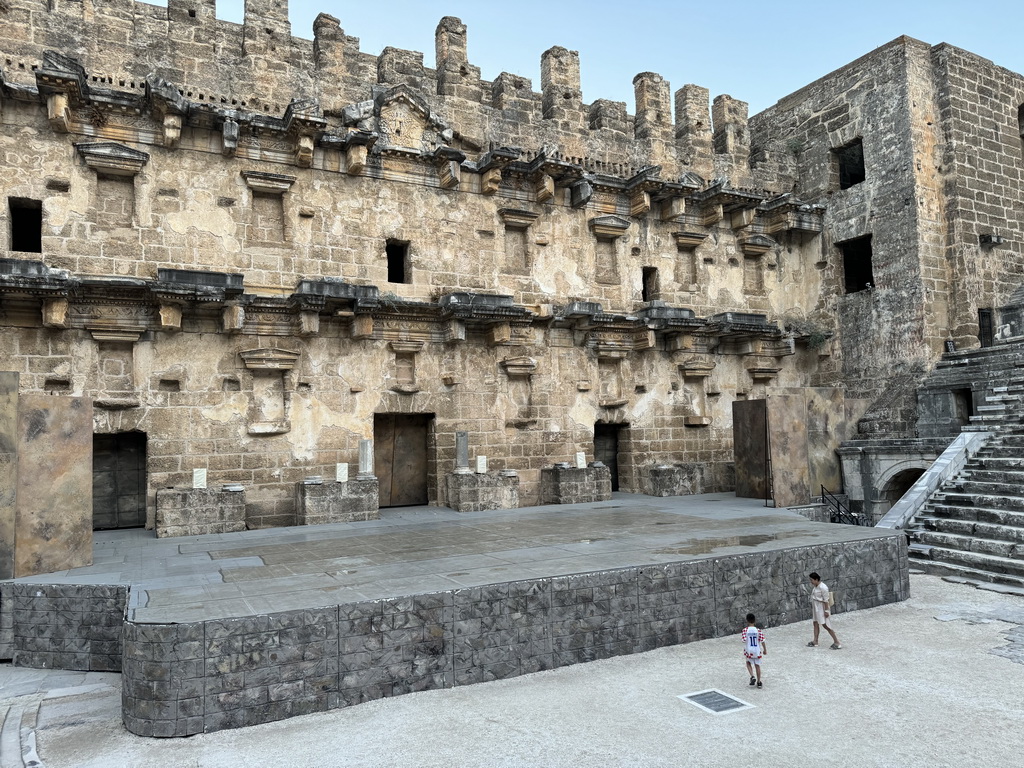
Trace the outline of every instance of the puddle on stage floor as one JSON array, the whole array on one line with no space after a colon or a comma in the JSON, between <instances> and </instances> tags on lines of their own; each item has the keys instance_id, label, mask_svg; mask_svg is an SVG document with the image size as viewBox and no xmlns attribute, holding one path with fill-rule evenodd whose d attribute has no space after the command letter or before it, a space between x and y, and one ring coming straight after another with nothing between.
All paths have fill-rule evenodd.
<instances>
[{"instance_id":1,"label":"puddle on stage floor","mask_svg":"<svg viewBox=\"0 0 1024 768\"><path fill-rule=\"evenodd\" d=\"M696 555L709 554L721 548L741 546L753 547L771 541L807 535L803 530L795 532L782 532L766 534L759 534L741 535L729 537L696 539L685 543L680 542L678 546L655 549L654 554L677 555Z\"/></svg>"}]
</instances>

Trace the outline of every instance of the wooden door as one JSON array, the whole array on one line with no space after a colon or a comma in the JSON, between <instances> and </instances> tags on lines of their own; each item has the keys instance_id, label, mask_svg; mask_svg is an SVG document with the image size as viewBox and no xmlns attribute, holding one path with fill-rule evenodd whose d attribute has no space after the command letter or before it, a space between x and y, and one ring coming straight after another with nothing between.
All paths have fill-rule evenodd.
<instances>
[{"instance_id":1,"label":"wooden door","mask_svg":"<svg viewBox=\"0 0 1024 768\"><path fill-rule=\"evenodd\" d=\"M98 530L105 529L143 527L146 521L146 435L140 431L105 435L93 435L93 527Z\"/></svg>"},{"instance_id":2,"label":"wooden door","mask_svg":"<svg viewBox=\"0 0 1024 768\"><path fill-rule=\"evenodd\" d=\"M735 493L737 497L767 499L769 487L768 418L765 400L737 400L732 403L733 423L733 437L735 472Z\"/></svg>"},{"instance_id":3,"label":"wooden door","mask_svg":"<svg viewBox=\"0 0 1024 768\"><path fill-rule=\"evenodd\" d=\"M600 461L610 469L612 491L619 491L618 463L620 424L595 424L594 432L595 460Z\"/></svg>"},{"instance_id":4,"label":"wooden door","mask_svg":"<svg viewBox=\"0 0 1024 768\"><path fill-rule=\"evenodd\" d=\"M428 504L428 431L432 414L377 414L374 418L374 470L379 482L379 507L422 505Z\"/></svg>"}]
</instances>

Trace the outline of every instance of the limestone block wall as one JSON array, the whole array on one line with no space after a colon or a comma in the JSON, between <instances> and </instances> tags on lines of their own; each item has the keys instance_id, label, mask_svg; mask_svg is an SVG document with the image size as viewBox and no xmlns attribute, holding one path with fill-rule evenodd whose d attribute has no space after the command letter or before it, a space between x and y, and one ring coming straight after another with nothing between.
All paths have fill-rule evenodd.
<instances>
[{"instance_id":1,"label":"limestone block wall","mask_svg":"<svg viewBox=\"0 0 1024 768\"><path fill-rule=\"evenodd\" d=\"M946 282L931 282L927 296L924 287L925 274L942 258L941 234L930 229L941 181L911 173L895 173L891 169L937 164L937 127L925 137L913 131L919 121L936 121L931 105L935 94L918 94L912 111L908 101L923 75L915 70L930 57L928 45L903 37L795 92L750 120L753 145L780 152L787 148L797 159L799 194L829 204L816 264L823 280L835 288L807 318L836 333L817 383L844 382L850 397L876 399L894 374L938 357L945 334L933 329L931 337L924 336L927 314L941 312L934 322L944 324L944 308L930 305L929 300L946 302ZM872 290L844 293L843 257L837 243L871 235ZM860 139L862 143L865 181L841 190L836 150Z\"/></svg>"},{"instance_id":2,"label":"limestone block wall","mask_svg":"<svg viewBox=\"0 0 1024 768\"><path fill-rule=\"evenodd\" d=\"M124 724L133 733L167 738L251 725L411 692L493 680L733 633L751 610L770 627L810 618L806 574L816 569L836 592L838 612L882 605L910 597L905 540L901 534L857 542L605 571L230 620L171 625L124 623Z\"/></svg>"},{"instance_id":3,"label":"limestone block wall","mask_svg":"<svg viewBox=\"0 0 1024 768\"><path fill-rule=\"evenodd\" d=\"M950 303L950 335L960 349L977 346L979 308L993 309L1007 304L1013 292L1024 283L1024 164L1021 139L1024 116L1024 77L977 55L945 44L934 47L931 58L937 83L937 100L946 140L940 160L948 178L943 213L946 229L946 255L953 267ZM980 239L985 234L1000 236L1004 241L996 246L985 246Z\"/></svg>"},{"instance_id":4,"label":"limestone block wall","mask_svg":"<svg viewBox=\"0 0 1024 768\"><path fill-rule=\"evenodd\" d=\"M515 508L519 507L519 478L515 476L508 477L494 473L464 473L453 472L446 475L446 492L445 505L459 512L468 512Z\"/></svg>"}]
</instances>

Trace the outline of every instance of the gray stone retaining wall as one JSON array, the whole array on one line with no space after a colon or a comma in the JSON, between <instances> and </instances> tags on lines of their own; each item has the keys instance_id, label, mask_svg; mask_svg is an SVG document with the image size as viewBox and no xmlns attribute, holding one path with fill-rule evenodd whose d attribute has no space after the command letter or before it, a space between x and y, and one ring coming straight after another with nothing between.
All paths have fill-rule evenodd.
<instances>
[{"instance_id":1,"label":"gray stone retaining wall","mask_svg":"<svg viewBox=\"0 0 1024 768\"><path fill-rule=\"evenodd\" d=\"M751 610L769 627L810 618L806 573L816 569L837 593L837 611L861 609L906 599L910 594L905 538L899 533L890 537L506 583L453 591L220 621L168 625L124 623L124 723L136 735L181 736L261 723L410 692L481 682L739 632Z\"/></svg>"},{"instance_id":2,"label":"gray stone retaining wall","mask_svg":"<svg viewBox=\"0 0 1024 768\"><path fill-rule=\"evenodd\" d=\"M11 583L3 586L3 601L0 605L0 627L9 624L13 662L15 666L90 671L122 671L122 632L128 587L113 585L48 585L25 583Z\"/></svg>"}]
</instances>

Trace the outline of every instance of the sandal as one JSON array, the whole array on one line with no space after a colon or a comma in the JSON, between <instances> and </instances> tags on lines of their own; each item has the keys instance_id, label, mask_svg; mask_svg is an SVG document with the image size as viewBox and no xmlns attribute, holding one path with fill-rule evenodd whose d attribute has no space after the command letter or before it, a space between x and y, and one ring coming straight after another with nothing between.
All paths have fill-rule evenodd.
<instances>
[{"instance_id":1,"label":"sandal","mask_svg":"<svg viewBox=\"0 0 1024 768\"><path fill-rule=\"evenodd\" d=\"M756 682L756 678L752 676L751 675L749 685L752 686L754 686Z\"/></svg>"},{"instance_id":2,"label":"sandal","mask_svg":"<svg viewBox=\"0 0 1024 768\"><path fill-rule=\"evenodd\" d=\"M760 689L763 687L761 681L757 681L756 686L759 690Z\"/></svg>"},{"instance_id":3,"label":"sandal","mask_svg":"<svg viewBox=\"0 0 1024 768\"><path fill-rule=\"evenodd\" d=\"M817 643L813 642L808 642L807 645L809 647L817 647Z\"/></svg>"},{"instance_id":4,"label":"sandal","mask_svg":"<svg viewBox=\"0 0 1024 768\"><path fill-rule=\"evenodd\" d=\"M830 646L830 649L835 650L839 650L843 647L841 645L834 643Z\"/></svg>"}]
</instances>

